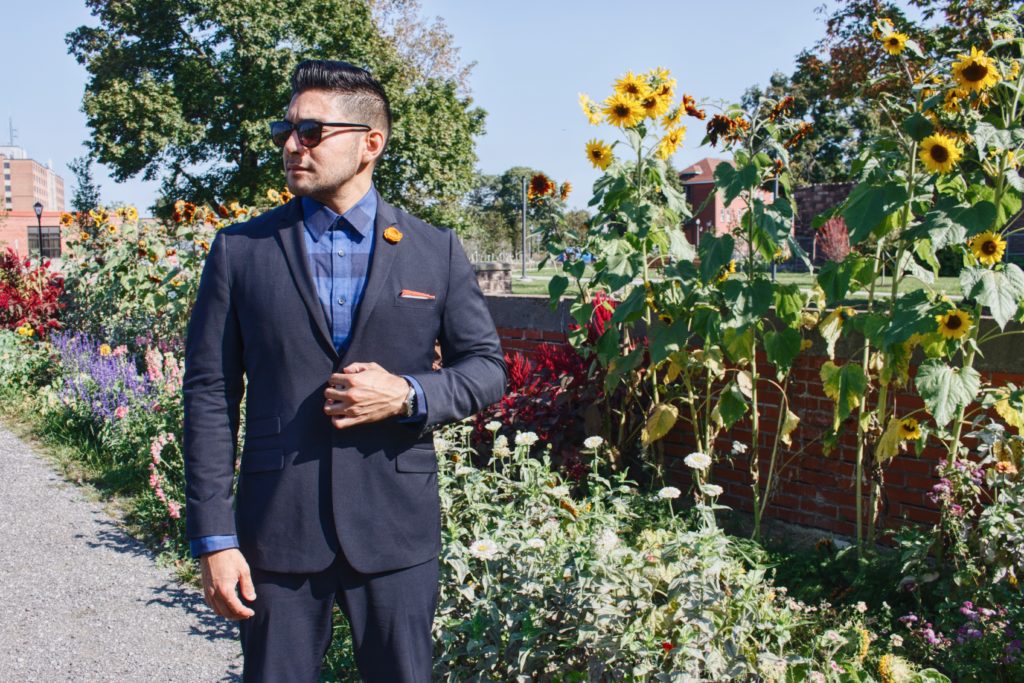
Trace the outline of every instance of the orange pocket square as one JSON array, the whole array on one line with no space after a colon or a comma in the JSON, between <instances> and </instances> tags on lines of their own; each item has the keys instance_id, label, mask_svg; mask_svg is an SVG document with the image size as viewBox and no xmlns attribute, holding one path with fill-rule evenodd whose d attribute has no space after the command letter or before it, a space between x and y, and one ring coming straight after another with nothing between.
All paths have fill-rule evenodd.
<instances>
[{"instance_id":1,"label":"orange pocket square","mask_svg":"<svg viewBox=\"0 0 1024 683\"><path fill-rule=\"evenodd\" d=\"M399 295L401 298L425 300L435 300L435 295L408 289L402 289Z\"/></svg>"}]
</instances>

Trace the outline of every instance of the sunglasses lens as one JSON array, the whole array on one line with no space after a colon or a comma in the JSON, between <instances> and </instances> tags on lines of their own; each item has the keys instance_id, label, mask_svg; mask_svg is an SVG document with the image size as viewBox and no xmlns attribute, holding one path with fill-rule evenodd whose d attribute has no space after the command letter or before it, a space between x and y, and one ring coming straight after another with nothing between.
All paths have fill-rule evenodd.
<instances>
[{"instance_id":1,"label":"sunglasses lens","mask_svg":"<svg viewBox=\"0 0 1024 683\"><path fill-rule=\"evenodd\" d=\"M288 137L291 135L292 125L286 121L275 121L270 124L271 138L274 144L279 147L283 147L287 141Z\"/></svg>"},{"instance_id":2,"label":"sunglasses lens","mask_svg":"<svg viewBox=\"0 0 1024 683\"><path fill-rule=\"evenodd\" d=\"M306 120L299 123L296 128L298 132L300 143L306 147L314 147L321 141L322 125L316 121Z\"/></svg>"}]
</instances>

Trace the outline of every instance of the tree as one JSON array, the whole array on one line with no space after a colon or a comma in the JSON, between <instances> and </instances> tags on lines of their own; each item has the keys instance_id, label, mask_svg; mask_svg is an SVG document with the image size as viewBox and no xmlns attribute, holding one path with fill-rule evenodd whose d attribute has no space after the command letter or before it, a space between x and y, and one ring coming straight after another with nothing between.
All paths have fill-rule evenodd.
<instances>
[{"instance_id":1,"label":"tree","mask_svg":"<svg viewBox=\"0 0 1024 683\"><path fill-rule=\"evenodd\" d=\"M479 241L502 247L510 247L514 256L519 253L521 238L523 179L529 180L542 172L528 167L511 167L500 175L479 175L475 186L469 193L466 200L476 226L475 233ZM539 223L549 220L556 209L549 203L528 202L527 216L528 228L532 231Z\"/></svg>"},{"instance_id":2,"label":"tree","mask_svg":"<svg viewBox=\"0 0 1024 683\"><path fill-rule=\"evenodd\" d=\"M94 180L92 172L93 159L87 154L72 160L67 166L75 177L76 187L71 202L72 211L85 213L100 206L101 202L100 187Z\"/></svg>"},{"instance_id":3,"label":"tree","mask_svg":"<svg viewBox=\"0 0 1024 683\"><path fill-rule=\"evenodd\" d=\"M86 0L99 26L82 26L66 35L69 50L90 74L82 104L93 135L87 143L95 159L110 166L117 182L140 175L149 180L162 178L161 207L181 197L202 204L231 200L252 202L284 184L279 152L268 139L267 121L281 117L290 95L289 78L294 66L304 58L342 59L367 68L382 82L391 99L395 122L388 150L376 172L376 185L386 197L407 208L432 216L450 209L471 186L475 156L473 136L482 133L485 113L460 91L461 84L452 73L408 61L415 41L401 45L378 28L368 1L324 0L194 0L185 4L154 0ZM430 38L443 45L450 36L435 30Z\"/></svg>"}]
</instances>

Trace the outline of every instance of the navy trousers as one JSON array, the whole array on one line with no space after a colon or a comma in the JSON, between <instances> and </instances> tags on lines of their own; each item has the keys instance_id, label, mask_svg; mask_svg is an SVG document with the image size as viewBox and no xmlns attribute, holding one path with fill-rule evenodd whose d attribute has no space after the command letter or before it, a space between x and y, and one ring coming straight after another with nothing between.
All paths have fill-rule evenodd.
<instances>
[{"instance_id":1,"label":"navy trousers","mask_svg":"<svg viewBox=\"0 0 1024 683\"><path fill-rule=\"evenodd\" d=\"M248 604L255 612L254 616L239 623L244 661L243 679L246 683L315 682L319 680L322 663L332 639L332 609L337 602L350 624L356 662L365 683L430 683L432 663L432 623L438 600L438 558L416 566L377 574L360 574L340 555L326 571L314 574L275 573L251 568L257 599Z\"/></svg>"}]
</instances>

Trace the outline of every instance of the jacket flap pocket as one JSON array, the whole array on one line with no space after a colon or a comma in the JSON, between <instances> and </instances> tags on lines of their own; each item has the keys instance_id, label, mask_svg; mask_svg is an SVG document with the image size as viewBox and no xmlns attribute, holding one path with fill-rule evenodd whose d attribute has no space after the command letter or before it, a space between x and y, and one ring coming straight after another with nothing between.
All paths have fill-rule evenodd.
<instances>
[{"instance_id":1,"label":"jacket flap pocket","mask_svg":"<svg viewBox=\"0 0 1024 683\"><path fill-rule=\"evenodd\" d=\"M284 456L283 449L272 449L270 450L252 450L243 452L240 469L244 473L250 473L279 470L283 469L284 461Z\"/></svg>"},{"instance_id":2,"label":"jacket flap pocket","mask_svg":"<svg viewBox=\"0 0 1024 683\"><path fill-rule=\"evenodd\" d=\"M246 426L246 437L252 437L269 436L279 434L281 430L279 415L270 417L262 418L248 420Z\"/></svg>"},{"instance_id":3,"label":"jacket flap pocket","mask_svg":"<svg viewBox=\"0 0 1024 683\"><path fill-rule=\"evenodd\" d=\"M437 298L419 298L404 296L400 293L395 295L394 302L395 305L416 309L425 310L432 310L437 307Z\"/></svg>"},{"instance_id":4,"label":"jacket flap pocket","mask_svg":"<svg viewBox=\"0 0 1024 683\"><path fill-rule=\"evenodd\" d=\"M437 457L434 449L417 449L405 450L396 456L396 469L400 472L408 472L431 473L437 471Z\"/></svg>"}]
</instances>

